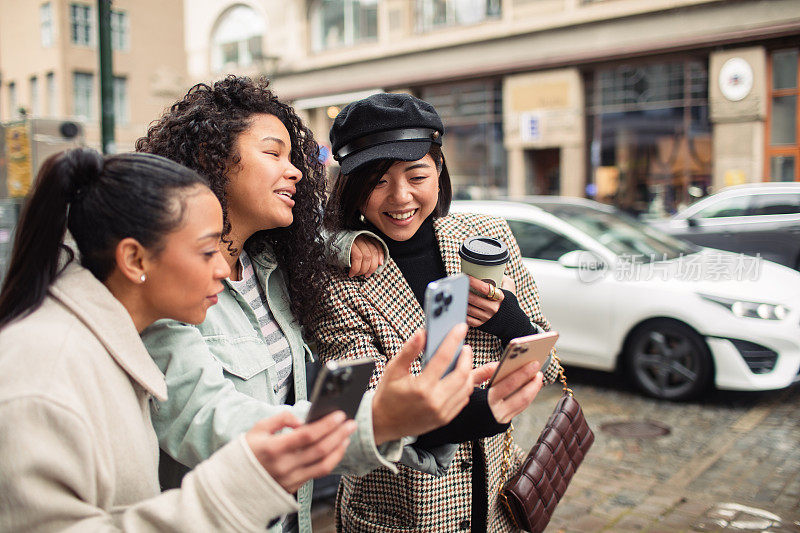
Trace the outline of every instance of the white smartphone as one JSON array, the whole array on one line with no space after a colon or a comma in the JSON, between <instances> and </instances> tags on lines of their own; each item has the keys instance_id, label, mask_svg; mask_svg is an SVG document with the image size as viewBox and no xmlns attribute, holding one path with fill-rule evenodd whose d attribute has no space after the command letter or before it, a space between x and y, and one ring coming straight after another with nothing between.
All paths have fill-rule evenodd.
<instances>
[{"instance_id":1,"label":"white smartphone","mask_svg":"<svg viewBox=\"0 0 800 533\"><path fill-rule=\"evenodd\" d=\"M429 283L425 291L424 305L426 328L426 343L423 358L423 364L427 364L436 352L446 336L457 324L466 322L469 287L469 281L466 275L462 273L446 277ZM463 345L463 341L456 348L453 354L451 363L446 373L452 372Z\"/></svg>"},{"instance_id":2,"label":"white smartphone","mask_svg":"<svg viewBox=\"0 0 800 533\"><path fill-rule=\"evenodd\" d=\"M490 388L494 382L501 380L526 364L535 361L540 363L540 369L543 373L550 364L550 354L559 336L558 332L551 331L513 339L508 343L497 368L489 383Z\"/></svg>"},{"instance_id":3,"label":"white smartphone","mask_svg":"<svg viewBox=\"0 0 800 533\"><path fill-rule=\"evenodd\" d=\"M375 361L371 358L360 358L362 359L326 362L317 378L310 399L311 405L305 422L309 423L319 419L337 410L342 410L349 419L354 419L375 367Z\"/></svg>"}]
</instances>

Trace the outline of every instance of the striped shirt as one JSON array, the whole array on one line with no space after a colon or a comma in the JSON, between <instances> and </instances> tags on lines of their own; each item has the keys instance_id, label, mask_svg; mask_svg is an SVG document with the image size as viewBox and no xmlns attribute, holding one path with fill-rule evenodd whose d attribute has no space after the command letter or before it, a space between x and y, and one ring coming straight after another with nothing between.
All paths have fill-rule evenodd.
<instances>
[{"instance_id":1,"label":"striped shirt","mask_svg":"<svg viewBox=\"0 0 800 533\"><path fill-rule=\"evenodd\" d=\"M269 353L275 362L276 382L272 384L277 400L281 403L285 403L292 384L292 359L289 345L285 336L269 311L264 291L256 277L252 263L248 255L243 250L239 257L242 273L241 281L230 280L232 286L243 298L248 304L257 318L261 333L266 342Z\"/></svg>"}]
</instances>

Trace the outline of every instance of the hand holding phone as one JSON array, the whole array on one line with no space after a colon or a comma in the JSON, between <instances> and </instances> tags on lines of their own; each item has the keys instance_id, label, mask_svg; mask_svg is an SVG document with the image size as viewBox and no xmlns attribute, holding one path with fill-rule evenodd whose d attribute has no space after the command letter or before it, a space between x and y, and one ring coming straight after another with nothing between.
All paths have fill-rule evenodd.
<instances>
[{"instance_id":1,"label":"hand holding phone","mask_svg":"<svg viewBox=\"0 0 800 533\"><path fill-rule=\"evenodd\" d=\"M429 283L426 289L424 301L424 308L426 320L426 342L423 357L423 364L427 364L436 352L449 332L458 324L466 322L466 318L469 289L469 278L464 274L457 274ZM452 362L445 374L449 373L455 365L463 345L463 341L456 347L452 358Z\"/></svg>"},{"instance_id":2,"label":"hand holding phone","mask_svg":"<svg viewBox=\"0 0 800 533\"><path fill-rule=\"evenodd\" d=\"M559 336L558 332L551 331L513 339L508 344L501 358L499 365L489 383L489 388L494 383L501 380L516 370L529 363L535 361L540 362L540 369L543 373L550 363L550 353Z\"/></svg>"},{"instance_id":3,"label":"hand holding phone","mask_svg":"<svg viewBox=\"0 0 800 533\"><path fill-rule=\"evenodd\" d=\"M311 405L306 419L307 423L313 422L337 410L343 411L348 419L355 418L362 398L369 385L369 382L375 367L375 362L371 357L352 360L338 361L328 361L323 367L316 381L310 397Z\"/></svg>"}]
</instances>

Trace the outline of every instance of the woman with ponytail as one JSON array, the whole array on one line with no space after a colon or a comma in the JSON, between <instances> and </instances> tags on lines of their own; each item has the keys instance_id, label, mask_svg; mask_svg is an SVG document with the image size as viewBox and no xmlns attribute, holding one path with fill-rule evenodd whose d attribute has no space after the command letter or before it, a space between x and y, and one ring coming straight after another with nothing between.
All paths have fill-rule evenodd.
<instances>
[{"instance_id":1,"label":"woman with ponytail","mask_svg":"<svg viewBox=\"0 0 800 533\"><path fill-rule=\"evenodd\" d=\"M150 401L167 399L166 380L141 343L139 333L156 320L164 318L199 324L215 301L229 270L218 249L222 228L222 209L206 182L199 174L161 157L142 153L104 157L89 149L75 149L46 160L20 221L9 270L0 295L0 531L100 530L107 531L262 531L277 518L298 509L292 494L309 478L327 474L340 461L354 427L339 412L303 427L289 412L260 421L198 466L177 489L161 493L158 481L158 443L150 419Z\"/></svg>"}]
</instances>

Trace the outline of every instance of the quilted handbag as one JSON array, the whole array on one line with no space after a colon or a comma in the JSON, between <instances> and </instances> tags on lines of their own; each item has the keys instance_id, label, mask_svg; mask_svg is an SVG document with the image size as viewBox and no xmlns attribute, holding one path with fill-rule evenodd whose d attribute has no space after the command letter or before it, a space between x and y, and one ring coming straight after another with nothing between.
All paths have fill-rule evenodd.
<instances>
[{"instance_id":1,"label":"quilted handbag","mask_svg":"<svg viewBox=\"0 0 800 533\"><path fill-rule=\"evenodd\" d=\"M563 387L563 394L535 444L524 461L519 471L507 480L500 492L500 499L505 503L518 528L535 533L543 532L549 522L570 481L594 441L594 436L572 391L568 386L559 360L559 378ZM513 425L506 434L502 477L504 478L510 467Z\"/></svg>"}]
</instances>

